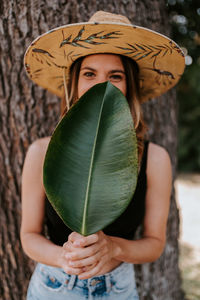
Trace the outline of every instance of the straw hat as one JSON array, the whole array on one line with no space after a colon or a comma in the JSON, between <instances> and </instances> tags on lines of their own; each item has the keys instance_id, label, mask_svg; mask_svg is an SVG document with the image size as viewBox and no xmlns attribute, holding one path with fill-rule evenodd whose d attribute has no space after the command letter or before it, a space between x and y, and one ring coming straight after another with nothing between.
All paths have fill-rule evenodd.
<instances>
[{"instance_id":1,"label":"straw hat","mask_svg":"<svg viewBox=\"0 0 200 300\"><path fill-rule=\"evenodd\" d=\"M70 67L75 60L83 56L100 53L112 53L127 56L136 61L139 67L140 73L139 75L142 101L159 96L174 86L180 78L184 70L185 62L184 55L182 51L176 43L167 37L151 30L131 24L127 18L121 15L98 11L90 18L89 22L65 25L51 30L35 39L25 53L25 68L30 78L39 85L60 97L64 97L64 87L69 77Z\"/></svg>"}]
</instances>

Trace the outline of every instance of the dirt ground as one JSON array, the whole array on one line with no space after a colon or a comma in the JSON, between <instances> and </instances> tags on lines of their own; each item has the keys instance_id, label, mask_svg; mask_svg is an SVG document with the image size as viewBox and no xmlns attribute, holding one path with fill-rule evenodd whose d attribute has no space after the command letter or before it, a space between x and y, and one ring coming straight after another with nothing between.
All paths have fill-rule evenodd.
<instances>
[{"instance_id":1,"label":"dirt ground","mask_svg":"<svg viewBox=\"0 0 200 300\"><path fill-rule=\"evenodd\" d=\"M175 184L176 188L176 194L177 204L179 208L180 212L181 229L180 236L180 266L182 273L183 284L183 288L186 294L187 300L200 300L200 174L180 174L177 179Z\"/></svg>"}]
</instances>

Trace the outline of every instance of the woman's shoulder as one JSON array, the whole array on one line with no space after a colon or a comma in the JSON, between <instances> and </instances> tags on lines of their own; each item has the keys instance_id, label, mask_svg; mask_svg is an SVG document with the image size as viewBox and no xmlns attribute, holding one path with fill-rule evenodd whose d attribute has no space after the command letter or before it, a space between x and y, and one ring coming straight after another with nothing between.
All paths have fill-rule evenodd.
<instances>
[{"instance_id":1,"label":"woman's shoulder","mask_svg":"<svg viewBox=\"0 0 200 300\"><path fill-rule=\"evenodd\" d=\"M41 138L33 142L29 147L25 158L22 175L22 183L24 184L28 182L32 182L35 180L37 183L39 179L42 183L42 179L43 165L46 152L50 139L50 137L44 137L46 138Z\"/></svg>"},{"instance_id":2,"label":"woman's shoulder","mask_svg":"<svg viewBox=\"0 0 200 300\"><path fill-rule=\"evenodd\" d=\"M156 177L161 176L161 177L172 174L171 173L171 160L168 151L163 147L157 144L150 142L149 143L148 149L147 164L147 174L150 174L152 177L154 173Z\"/></svg>"},{"instance_id":3,"label":"woman's shoulder","mask_svg":"<svg viewBox=\"0 0 200 300\"><path fill-rule=\"evenodd\" d=\"M36 140L31 144L30 145L28 149L27 156L29 159L38 157L37 158L38 160L43 159L46 153L48 145L50 141L50 137L43 137L45 138L40 138Z\"/></svg>"},{"instance_id":4,"label":"woman's shoulder","mask_svg":"<svg viewBox=\"0 0 200 300\"><path fill-rule=\"evenodd\" d=\"M153 162L157 162L157 163L164 160L165 162L166 160L169 161L170 159L170 157L168 152L164 147L159 145L152 142L149 142L148 145L148 161L149 159L153 161Z\"/></svg>"},{"instance_id":5,"label":"woman's shoulder","mask_svg":"<svg viewBox=\"0 0 200 300\"><path fill-rule=\"evenodd\" d=\"M39 148L42 149L47 148L51 138L52 137L48 136L46 137L40 138L34 141L29 147L30 148L37 148L35 149Z\"/></svg>"}]
</instances>

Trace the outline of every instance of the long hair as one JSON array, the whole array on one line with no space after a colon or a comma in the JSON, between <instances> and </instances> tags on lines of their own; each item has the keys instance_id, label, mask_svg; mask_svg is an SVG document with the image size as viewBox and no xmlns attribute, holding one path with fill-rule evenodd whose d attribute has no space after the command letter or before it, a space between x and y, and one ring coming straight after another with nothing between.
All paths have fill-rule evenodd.
<instances>
[{"instance_id":1,"label":"long hair","mask_svg":"<svg viewBox=\"0 0 200 300\"><path fill-rule=\"evenodd\" d=\"M140 97L139 80L139 69L137 63L133 60L125 56L119 55L121 59L125 71L126 77L126 87L127 92L126 97L129 104L130 109L133 119L136 132L138 148L138 152L139 162L141 162L143 152L144 142L144 135L146 131L146 127L143 119L142 112ZM85 57L81 57L74 62L71 67L70 72L70 77L67 86L69 93L69 100L70 106L74 104L78 99L78 84L79 74L82 62ZM61 112L62 116L67 112L67 108L62 104L64 101L64 96L61 105L64 109L61 108Z\"/></svg>"}]
</instances>

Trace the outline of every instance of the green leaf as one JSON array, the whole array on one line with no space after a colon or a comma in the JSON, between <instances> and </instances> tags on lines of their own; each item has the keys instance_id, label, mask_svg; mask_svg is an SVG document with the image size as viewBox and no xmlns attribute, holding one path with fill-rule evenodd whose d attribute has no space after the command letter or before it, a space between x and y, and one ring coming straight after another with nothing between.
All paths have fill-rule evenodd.
<instances>
[{"instance_id":1,"label":"green leaf","mask_svg":"<svg viewBox=\"0 0 200 300\"><path fill-rule=\"evenodd\" d=\"M107 81L106 83L98 84L87 91L62 119L55 130L49 144L45 158L43 174L44 184L47 196L52 205L65 224L73 230L83 235L88 235L101 230L116 219L125 209L129 203L134 193L136 185L138 169L137 158L137 146L135 133L131 113L126 99L119 89Z\"/></svg>"}]
</instances>

